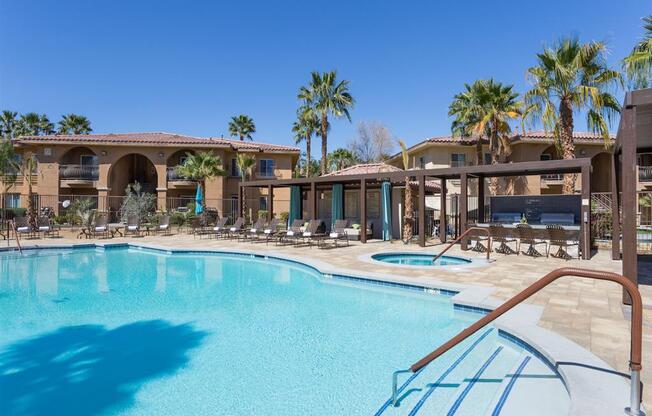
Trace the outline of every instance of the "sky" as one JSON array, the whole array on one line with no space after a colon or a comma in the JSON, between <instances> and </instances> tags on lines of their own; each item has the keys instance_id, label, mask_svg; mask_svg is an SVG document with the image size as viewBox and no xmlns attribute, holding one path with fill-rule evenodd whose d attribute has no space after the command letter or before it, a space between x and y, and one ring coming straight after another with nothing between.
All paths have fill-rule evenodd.
<instances>
[{"instance_id":1,"label":"sky","mask_svg":"<svg viewBox=\"0 0 652 416\"><path fill-rule=\"evenodd\" d=\"M536 53L562 36L575 35L583 41L598 40L608 43L610 65L620 68L620 61L642 35L640 18L651 13L649 0L483 1L295 1L41 0L0 0L0 110L46 113L54 122L67 112L87 115L95 133L161 131L200 136L228 136L228 122L231 116L243 113L253 117L257 128L254 140L282 144L294 144L291 126L296 117L298 87L308 82L311 71L337 70L339 79L347 79L356 102L351 114L353 121L333 120L328 149L344 146L356 135L357 122L379 121L410 145L429 137L451 133L447 108L453 96L474 79L493 77L522 93L527 90L526 69L535 64ZM584 119L577 119L576 130L587 129ZM616 96L622 101L622 90Z\"/></svg>"}]
</instances>

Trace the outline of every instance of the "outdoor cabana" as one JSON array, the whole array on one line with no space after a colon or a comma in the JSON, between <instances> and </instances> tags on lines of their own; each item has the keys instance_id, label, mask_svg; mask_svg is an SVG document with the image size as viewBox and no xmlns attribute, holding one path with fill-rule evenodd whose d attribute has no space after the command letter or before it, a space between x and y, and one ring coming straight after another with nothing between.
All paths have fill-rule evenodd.
<instances>
[{"instance_id":1,"label":"outdoor cabana","mask_svg":"<svg viewBox=\"0 0 652 416\"><path fill-rule=\"evenodd\" d=\"M385 172L365 174L270 180L251 181L241 184L240 193L242 198L243 187L258 188L267 188L268 201L273 201L273 193L276 188L293 187L307 193L309 219L317 219L319 215L317 211L317 199L320 192L331 189L340 185L348 189L360 189L360 224L363 231L367 226L367 190L381 187L383 183L390 183L394 186L405 186L406 176L410 179L410 184L416 184L417 215L417 229L425 231L426 219L426 182L439 181L441 203L439 213L439 235L442 242L446 241L447 227L446 202L447 194L446 181L451 180L460 180L459 211L459 234L463 233L469 225L469 182L474 179L478 201L484 201L485 191L485 181L492 177L515 177L531 175L580 174L582 183L580 228L581 250L583 258L590 258L591 248L591 218L590 214L591 186L591 160L586 157L572 160L558 160L455 167L436 169L424 169L394 172ZM484 218L485 204L480 202L477 207L477 218ZM420 246L426 246L426 233L421 231L418 240ZM361 242L365 243L367 239L364 231L361 235ZM268 212L273 216L273 206L270 202ZM463 241L463 249L467 248Z\"/></svg>"}]
</instances>

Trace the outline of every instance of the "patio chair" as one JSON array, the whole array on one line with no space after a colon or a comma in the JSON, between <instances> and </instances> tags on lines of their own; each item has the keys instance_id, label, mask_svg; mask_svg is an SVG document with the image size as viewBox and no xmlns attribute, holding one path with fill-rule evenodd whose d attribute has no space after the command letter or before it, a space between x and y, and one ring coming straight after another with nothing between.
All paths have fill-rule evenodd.
<instances>
[{"instance_id":1,"label":"patio chair","mask_svg":"<svg viewBox=\"0 0 652 416\"><path fill-rule=\"evenodd\" d=\"M240 234L245 230L243 229L244 223L244 218L242 217L238 217L234 223L229 228L225 230L224 235L227 238L237 238L239 234Z\"/></svg>"},{"instance_id":2,"label":"patio chair","mask_svg":"<svg viewBox=\"0 0 652 416\"><path fill-rule=\"evenodd\" d=\"M15 227L15 232L19 235L26 235L28 238L36 236L36 233L32 226L29 223L26 217L20 216L22 217L16 217L13 219Z\"/></svg>"},{"instance_id":3,"label":"patio chair","mask_svg":"<svg viewBox=\"0 0 652 416\"><path fill-rule=\"evenodd\" d=\"M38 231L44 234L44 238L46 236L55 237L59 237L60 227L53 224L50 218L43 216L37 218Z\"/></svg>"},{"instance_id":4,"label":"patio chair","mask_svg":"<svg viewBox=\"0 0 652 416\"><path fill-rule=\"evenodd\" d=\"M345 240L347 246L350 244L346 228L348 225L348 220L343 219L341 220L336 220L333 226L331 231L328 236L323 240L325 244L330 239L333 243L334 247L337 248L338 246L338 241Z\"/></svg>"},{"instance_id":5,"label":"patio chair","mask_svg":"<svg viewBox=\"0 0 652 416\"><path fill-rule=\"evenodd\" d=\"M296 244L298 238L302 233L302 228L304 224L304 219L295 219L287 230L282 232L278 233L278 237L276 243L279 244L283 244L288 241L292 240Z\"/></svg>"},{"instance_id":6,"label":"patio chair","mask_svg":"<svg viewBox=\"0 0 652 416\"><path fill-rule=\"evenodd\" d=\"M108 237L110 233L108 222L108 216L104 215L100 215L95 218L95 224L88 228L88 237Z\"/></svg>"},{"instance_id":7,"label":"patio chair","mask_svg":"<svg viewBox=\"0 0 652 416\"><path fill-rule=\"evenodd\" d=\"M127 224L125 230L125 236L129 234L132 234L136 236L140 236L141 234L140 225L140 221L138 217L134 215L129 215L127 219Z\"/></svg>"},{"instance_id":8,"label":"patio chair","mask_svg":"<svg viewBox=\"0 0 652 416\"><path fill-rule=\"evenodd\" d=\"M578 246L578 258L580 258L580 245L578 240L570 239L565 229L560 224L547 224L546 228L548 232L550 240L548 247L548 256L553 246L558 246L558 251L554 254L551 255L554 257L569 260L572 258L567 250L569 246Z\"/></svg>"},{"instance_id":9,"label":"patio chair","mask_svg":"<svg viewBox=\"0 0 652 416\"><path fill-rule=\"evenodd\" d=\"M301 238L303 241L308 243L311 248L314 241L316 242L318 247L322 244L327 235L326 233L319 230L323 223L323 220L319 219L314 219L316 220L311 220L306 230L302 233Z\"/></svg>"},{"instance_id":10,"label":"patio chair","mask_svg":"<svg viewBox=\"0 0 652 416\"><path fill-rule=\"evenodd\" d=\"M215 225L211 228L210 228L206 234L210 237L214 236L217 238L225 232L226 228L226 222L227 224L229 218L227 217L223 217L216 221Z\"/></svg>"},{"instance_id":11,"label":"patio chair","mask_svg":"<svg viewBox=\"0 0 652 416\"><path fill-rule=\"evenodd\" d=\"M470 232L468 236L468 240L475 243L471 248L471 250L481 253L486 253L489 248L491 244L491 236L481 233L476 230Z\"/></svg>"},{"instance_id":12,"label":"patio chair","mask_svg":"<svg viewBox=\"0 0 652 416\"><path fill-rule=\"evenodd\" d=\"M498 248L495 249L496 252L507 255L510 254L517 254L519 253L507 245L510 243L517 243L518 240L510 235L507 229L501 224L492 224L489 226L490 240L489 245L489 249L491 252L494 242L498 242L500 244Z\"/></svg>"},{"instance_id":13,"label":"patio chair","mask_svg":"<svg viewBox=\"0 0 652 416\"><path fill-rule=\"evenodd\" d=\"M208 235L209 233L208 227L206 225L204 218L200 217L196 217L192 219L191 224L191 228L190 232L193 236L194 237L200 236L200 238L204 235Z\"/></svg>"},{"instance_id":14,"label":"patio chair","mask_svg":"<svg viewBox=\"0 0 652 416\"><path fill-rule=\"evenodd\" d=\"M537 245L544 245L545 249L546 257L548 257L548 242L543 239L536 238L534 229L530 225L526 224L518 224L517 229L519 238L519 242L517 246L517 251L529 256L536 257L541 257L542 255L536 248ZM521 251L521 245L525 244L529 245L527 251Z\"/></svg>"},{"instance_id":15,"label":"patio chair","mask_svg":"<svg viewBox=\"0 0 652 416\"><path fill-rule=\"evenodd\" d=\"M163 215L162 217L161 215L159 222L154 229L155 234L156 233L161 233L164 235L170 235L170 216L168 215Z\"/></svg>"},{"instance_id":16,"label":"patio chair","mask_svg":"<svg viewBox=\"0 0 652 416\"><path fill-rule=\"evenodd\" d=\"M249 228L244 230L238 234L238 242L241 238L245 240L249 237L253 238L259 233L261 233L265 226L266 221L264 217L259 217L253 225Z\"/></svg>"},{"instance_id":17,"label":"patio chair","mask_svg":"<svg viewBox=\"0 0 652 416\"><path fill-rule=\"evenodd\" d=\"M257 235L257 239L261 239L259 238L264 235L266 244L268 244L270 240L275 239L279 232L278 230L279 218L273 218L263 229L261 234Z\"/></svg>"}]
</instances>

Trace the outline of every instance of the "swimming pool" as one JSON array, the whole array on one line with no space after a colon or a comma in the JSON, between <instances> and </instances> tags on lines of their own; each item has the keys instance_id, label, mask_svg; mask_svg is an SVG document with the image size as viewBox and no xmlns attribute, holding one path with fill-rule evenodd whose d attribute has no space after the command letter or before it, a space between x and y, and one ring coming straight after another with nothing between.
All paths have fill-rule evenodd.
<instances>
[{"instance_id":1,"label":"swimming pool","mask_svg":"<svg viewBox=\"0 0 652 416\"><path fill-rule=\"evenodd\" d=\"M86 415L90 414L127 415L302 415L437 414L478 415L519 405L506 396L519 394L535 378L524 378L509 387L514 372L535 374L550 386L556 404L541 402L551 416L568 407L568 397L558 376L536 354L515 344L489 327L416 375L401 391L402 403L398 409L387 406L392 372L409 365L477 319L479 314L454 308L449 297L411 288L368 283L342 276L325 277L313 269L297 263L247 255L196 253L173 253L134 247L29 250L22 257L14 253L0 253L0 366L0 415Z\"/></svg>"},{"instance_id":2,"label":"swimming pool","mask_svg":"<svg viewBox=\"0 0 652 416\"><path fill-rule=\"evenodd\" d=\"M433 262L434 254L402 253L379 253L371 256L373 260L399 265L416 266L439 266L462 265L472 264L471 260L460 257L442 255L434 264Z\"/></svg>"}]
</instances>

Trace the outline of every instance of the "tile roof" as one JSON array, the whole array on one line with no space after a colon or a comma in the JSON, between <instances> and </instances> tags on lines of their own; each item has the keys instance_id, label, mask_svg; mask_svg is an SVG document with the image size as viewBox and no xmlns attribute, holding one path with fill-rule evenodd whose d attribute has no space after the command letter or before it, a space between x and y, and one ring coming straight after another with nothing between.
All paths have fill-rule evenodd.
<instances>
[{"instance_id":1,"label":"tile roof","mask_svg":"<svg viewBox=\"0 0 652 416\"><path fill-rule=\"evenodd\" d=\"M299 153L298 147L255 142L247 142L219 137L210 137L206 138L159 132L146 132L144 133L132 133L73 135L24 136L15 139L18 143L61 144L73 143L86 144L149 145L161 145L165 146L174 145L192 145L223 148L229 148L233 150L250 151L285 152Z\"/></svg>"},{"instance_id":2,"label":"tile roof","mask_svg":"<svg viewBox=\"0 0 652 416\"><path fill-rule=\"evenodd\" d=\"M382 162L376 163L357 164L334 172L332 172L321 176L338 176L351 175L367 174L384 173L399 172L404 171L399 168ZM440 187L439 183L434 180L425 180L426 189L433 191L438 191ZM418 187L418 181L411 181L410 183L411 187Z\"/></svg>"},{"instance_id":3,"label":"tile roof","mask_svg":"<svg viewBox=\"0 0 652 416\"><path fill-rule=\"evenodd\" d=\"M554 136L551 132L541 131L527 131L523 134L517 134L511 137L511 141L526 140L553 140ZM574 132L573 135L574 140L580 141L584 141L602 143L604 142L604 138L600 134L589 132ZM615 136L610 134L611 140L615 140Z\"/></svg>"}]
</instances>

